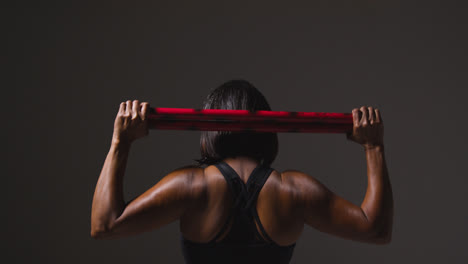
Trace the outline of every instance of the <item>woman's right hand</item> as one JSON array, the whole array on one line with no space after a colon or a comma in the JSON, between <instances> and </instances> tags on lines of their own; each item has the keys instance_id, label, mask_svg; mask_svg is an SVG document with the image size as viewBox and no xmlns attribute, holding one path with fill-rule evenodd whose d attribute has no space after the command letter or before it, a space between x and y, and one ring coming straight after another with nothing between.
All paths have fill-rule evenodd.
<instances>
[{"instance_id":1,"label":"woman's right hand","mask_svg":"<svg viewBox=\"0 0 468 264\"><path fill-rule=\"evenodd\" d=\"M148 135L148 124L147 117L148 113L149 103L145 102L142 103L138 100L127 100L126 102L122 102L120 105L119 111L114 122L114 126L113 141L118 142L123 142L129 144L137 139Z\"/></svg>"},{"instance_id":2,"label":"woman's right hand","mask_svg":"<svg viewBox=\"0 0 468 264\"><path fill-rule=\"evenodd\" d=\"M370 148L377 146L383 146L383 122L379 110L372 107L368 107L362 106L360 109L356 108L352 110L353 122L353 131L347 133L347 138L352 141L361 144L365 149Z\"/></svg>"}]
</instances>

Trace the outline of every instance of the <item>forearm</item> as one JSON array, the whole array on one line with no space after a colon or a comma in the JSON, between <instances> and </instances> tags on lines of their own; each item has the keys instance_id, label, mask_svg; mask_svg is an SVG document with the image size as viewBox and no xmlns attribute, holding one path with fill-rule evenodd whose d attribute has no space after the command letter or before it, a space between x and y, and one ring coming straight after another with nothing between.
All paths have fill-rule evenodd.
<instances>
[{"instance_id":1,"label":"forearm","mask_svg":"<svg viewBox=\"0 0 468 264\"><path fill-rule=\"evenodd\" d=\"M393 216L393 197L391 185L386 164L383 145L365 149L367 164L368 185L365 197L361 207L373 229L376 233L377 237L381 238L383 237L389 239L391 236Z\"/></svg>"},{"instance_id":2,"label":"forearm","mask_svg":"<svg viewBox=\"0 0 468 264\"><path fill-rule=\"evenodd\" d=\"M91 219L91 236L107 231L114 221L118 218L125 208L125 203L123 195L123 180L129 152L131 145L113 140L99 177L95 190L92 206Z\"/></svg>"}]
</instances>

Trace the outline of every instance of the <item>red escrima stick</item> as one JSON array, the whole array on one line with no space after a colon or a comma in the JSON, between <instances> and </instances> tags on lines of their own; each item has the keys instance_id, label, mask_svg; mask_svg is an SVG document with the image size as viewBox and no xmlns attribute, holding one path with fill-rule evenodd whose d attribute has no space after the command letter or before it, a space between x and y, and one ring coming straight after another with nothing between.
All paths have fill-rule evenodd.
<instances>
[{"instance_id":1,"label":"red escrima stick","mask_svg":"<svg viewBox=\"0 0 468 264\"><path fill-rule=\"evenodd\" d=\"M348 113L299 112L275 111L262 111L250 112L246 110L195 109L188 108L149 108L148 123L150 129L189 130L216 131L271 132L292 132L315 133L344 133L352 131L353 125L352 115Z\"/></svg>"}]
</instances>

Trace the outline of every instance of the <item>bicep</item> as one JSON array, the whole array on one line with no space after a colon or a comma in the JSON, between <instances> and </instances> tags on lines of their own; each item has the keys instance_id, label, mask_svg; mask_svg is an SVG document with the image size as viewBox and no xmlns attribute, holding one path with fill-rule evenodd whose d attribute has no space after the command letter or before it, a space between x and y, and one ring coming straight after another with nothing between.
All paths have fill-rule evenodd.
<instances>
[{"instance_id":1,"label":"bicep","mask_svg":"<svg viewBox=\"0 0 468 264\"><path fill-rule=\"evenodd\" d=\"M373 228L360 206L356 205L336 194L316 179L306 174L301 174L301 203L303 204L304 216L304 222L309 225L322 232L328 233L342 238L364 242L373 243Z\"/></svg>"},{"instance_id":2,"label":"bicep","mask_svg":"<svg viewBox=\"0 0 468 264\"><path fill-rule=\"evenodd\" d=\"M162 226L170 223L178 219L184 213L194 200L196 186L193 186L194 182L192 177L195 177L193 170L185 169L180 169L172 172L167 175L152 187L128 203L121 215L117 218L104 238L116 238L128 236L145 232Z\"/></svg>"}]
</instances>

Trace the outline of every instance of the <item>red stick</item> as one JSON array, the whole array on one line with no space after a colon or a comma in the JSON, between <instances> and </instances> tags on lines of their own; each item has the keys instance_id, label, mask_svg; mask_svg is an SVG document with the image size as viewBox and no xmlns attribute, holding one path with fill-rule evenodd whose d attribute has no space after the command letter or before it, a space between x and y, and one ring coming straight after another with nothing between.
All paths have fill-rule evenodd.
<instances>
[{"instance_id":1,"label":"red stick","mask_svg":"<svg viewBox=\"0 0 468 264\"><path fill-rule=\"evenodd\" d=\"M150 129L192 130L219 131L240 131L263 132L293 132L316 133L345 133L353 130L352 115L348 113L295 112L279 111L262 111L250 112L246 110L195 109L187 108L150 108L148 116L149 126Z\"/></svg>"}]
</instances>

